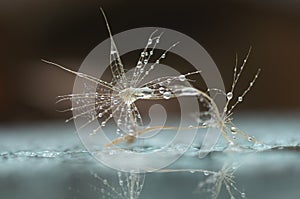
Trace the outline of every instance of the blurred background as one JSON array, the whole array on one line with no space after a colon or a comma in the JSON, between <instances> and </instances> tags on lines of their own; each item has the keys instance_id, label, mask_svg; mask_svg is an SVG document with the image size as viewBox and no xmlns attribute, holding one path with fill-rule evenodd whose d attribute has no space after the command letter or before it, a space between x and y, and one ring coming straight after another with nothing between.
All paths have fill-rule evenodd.
<instances>
[{"instance_id":1,"label":"blurred background","mask_svg":"<svg viewBox=\"0 0 300 199\"><path fill-rule=\"evenodd\" d=\"M54 0L50 1L40 0L0 0L0 55L1 59L0 82L0 124L7 124L66 119L66 115L56 112L56 96L71 93L75 76L41 62L41 57L67 66L73 70L77 70L87 54L97 45L108 37L104 20L99 10L100 5L104 9L110 22L113 33L118 33L129 29L148 26L164 27L179 31L195 39L207 50L218 66L227 87L231 85L235 57L235 53L239 54L240 60L247 53L249 46L253 47L252 52L239 89L245 89L258 68L262 68L262 73L255 86L247 97L246 101L239 107L238 111L263 111L280 113L287 111L296 112L300 110L299 74L300 32L300 2L296 0L277 1L267 0L263 1L255 0L238 1L234 0L225 1L209 0L162 1L156 0L147 1L101 0L90 0L86 1L76 0Z\"/></svg>"}]
</instances>

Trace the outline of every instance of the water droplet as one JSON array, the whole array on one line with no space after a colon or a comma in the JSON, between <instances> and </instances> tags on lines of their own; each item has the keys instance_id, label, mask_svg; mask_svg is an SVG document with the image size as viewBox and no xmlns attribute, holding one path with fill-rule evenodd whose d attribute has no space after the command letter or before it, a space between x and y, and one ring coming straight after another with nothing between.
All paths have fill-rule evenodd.
<instances>
[{"instance_id":1,"label":"water droplet","mask_svg":"<svg viewBox=\"0 0 300 199\"><path fill-rule=\"evenodd\" d=\"M156 60L156 64L159 64L161 62L158 60Z\"/></svg>"},{"instance_id":2,"label":"water droplet","mask_svg":"<svg viewBox=\"0 0 300 199\"><path fill-rule=\"evenodd\" d=\"M139 68L143 67L142 66L142 62L140 61L139 60L136 67Z\"/></svg>"},{"instance_id":3,"label":"water droplet","mask_svg":"<svg viewBox=\"0 0 300 199\"><path fill-rule=\"evenodd\" d=\"M152 40L151 37L148 41L148 45L151 45L152 44Z\"/></svg>"},{"instance_id":4,"label":"water droplet","mask_svg":"<svg viewBox=\"0 0 300 199\"><path fill-rule=\"evenodd\" d=\"M170 99L171 95L171 92L164 92L163 97L165 99Z\"/></svg>"},{"instance_id":5,"label":"water droplet","mask_svg":"<svg viewBox=\"0 0 300 199\"><path fill-rule=\"evenodd\" d=\"M231 100L233 96L232 92L228 92L226 96L228 100Z\"/></svg>"},{"instance_id":6,"label":"water droplet","mask_svg":"<svg viewBox=\"0 0 300 199\"><path fill-rule=\"evenodd\" d=\"M253 140L253 139L250 135L248 138L249 143L250 142L254 141Z\"/></svg>"},{"instance_id":7,"label":"water droplet","mask_svg":"<svg viewBox=\"0 0 300 199\"><path fill-rule=\"evenodd\" d=\"M159 91L162 95L164 92L164 87L160 87L159 90Z\"/></svg>"},{"instance_id":8,"label":"water droplet","mask_svg":"<svg viewBox=\"0 0 300 199\"><path fill-rule=\"evenodd\" d=\"M109 184L108 183L108 182L105 178L103 181L104 186L105 185Z\"/></svg>"},{"instance_id":9,"label":"water droplet","mask_svg":"<svg viewBox=\"0 0 300 199\"><path fill-rule=\"evenodd\" d=\"M243 101L243 97L241 95L239 98L238 96L238 101L241 102Z\"/></svg>"},{"instance_id":10,"label":"water droplet","mask_svg":"<svg viewBox=\"0 0 300 199\"><path fill-rule=\"evenodd\" d=\"M184 75L181 75L178 77L180 81L185 81L185 79L186 79Z\"/></svg>"},{"instance_id":11,"label":"water droplet","mask_svg":"<svg viewBox=\"0 0 300 199\"><path fill-rule=\"evenodd\" d=\"M246 195L243 191L241 194L242 199L243 198L247 197L246 196Z\"/></svg>"},{"instance_id":12,"label":"water droplet","mask_svg":"<svg viewBox=\"0 0 300 199\"><path fill-rule=\"evenodd\" d=\"M119 178L120 176L121 178L121 172L119 171L117 173Z\"/></svg>"},{"instance_id":13,"label":"water droplet","mask_svg":"<svg viewBox=\"0 0 300 199\"><path fill-rule=\"evenodd\" d=\"M121 119L118 119L117 122L119 126L121 123Z\"/></svg>"},{"instance_id":14,"label":"water droplet","mask_svg":"<svg viewBox=\"0 0 300 199\"><path fill-rule=\"evenodd\" d=\"M166 56L165 52L164 54L162 54L161 58L165 58Z\"/></svg>"},{"instance_id":15,"label":"water droplet","mask_svg":"<svg viewBox=\"0 0 300 199\"><path fill-rule=\"evenodd\" d=\"M209 172L208 171L204 171L204 175L207 176L209 175Z\"/></svg>"},{"instance_id":16,"label":"water droplet","mask_svg":"<svg viewBox=\"0 0 300 199\"><path fill-rule=\"evenodd\" d=\"M233 126L232 128L231 126L231 130L232 134L236 134L237 132L237 128Z\"/></svg>"},{"instance_id":17,"label":"water droplet","mask_svg":"<svg viewBox=\"0 0 300 199\"><path fill-rule=\"evenodd\" d=\"M111 50L111 55L116 54L118 52L114 49Z\"/></svg>"},{"instance_id":18,"label":"water droplet","mask_svg":"<svg viewBox=\"0 0 300 199\"><path fill-rule=\"evenodd\" d=\"M99 113L98 116L100 118L104 115L101 113Z\"/></svg>"}]
</instances>

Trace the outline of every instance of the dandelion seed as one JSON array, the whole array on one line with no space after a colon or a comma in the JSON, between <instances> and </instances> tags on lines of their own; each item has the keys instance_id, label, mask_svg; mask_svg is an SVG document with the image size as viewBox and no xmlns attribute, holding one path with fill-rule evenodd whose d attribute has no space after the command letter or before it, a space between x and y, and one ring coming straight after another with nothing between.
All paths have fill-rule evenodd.
<instances>
[{"instance_id":1,"label":"dandelion seed","mask_svg":"<svg viewBox=\"0 0 300 199\"><path fill-rule=\"evenodd\" d=\"M93 135L100 131L113 116L117 121L117 128L121 129L124 133L128 134L128 137L125 136L121 139L117 139L108 144L131 140L139 134L145 133L150 131L144 129L142 118L135 104L136 100L167 100L173 98L191 96L197 96L200 102L206 106L210 115L210 119L205 121L200 118L199 126L193 128L201 128L218 127L225 139L230 145L235 142L231 135L236 134L251 142L258 142L254 138L248 139L249 136L238 128L232 134L231 127L235 126L232 122L232 117L233 111L238 104L242 102L245 96L250 90L258 77L260 70L256 74L246 90L242 93L234 103L230 103L234 99L236 86L250 54L251 47L239 69L237 68L238 62L236 56L236 64L234 68L233 81L230 91L225 94L225 92L210 87L209 90L216 90L217 92L226 96L227 101L223 111L219 110L213 98L205 92L183 84L188 76L199 73L199 71L188 73L184 75L163 77L155 79L143 84L141 83L149 74L159 64L162 59L166 58L167 53L180 42L175 43L162 53L160 57L152 63L148 64L163 34L162 32L158 34L158 30L152 32L147 41L144 49L141 53L136 65L132 77L125 73L124 67L116 45L113 39L111 31L106 16L101 9L105 20L111 43L110 48L110 67L112 75L112 82L107 82L89 75L73 71L55 63L44 60L45 63L51 64L87 80L97 85L96 91L79 94L73 94L62 97L59 101L70 100L75 101L78 105L66 111L72 111L76 110L77 114L67 120L68 121L81 117L90 117L88 121L83 127L98 119L101 125L89 134Z\"/></svg>"},{"instance_id":2,"label":"dandelion seed","mask_svg":"<svg viewBox=\"0 0 300 199\"><path fill-rule=\"evenodd\" d=\"M102 198L113 199L138 199L143 188L145 179L145 174L141 173L140 174L136 173L130 173L132 172L127 173L118 171L120 172L117 172L117 183L112 183L95 173L94 174L91 172L93 176L101 182L100 187L100 191ZM99 190L99 186L94 186L95 190Z\"/></svg>"},{"instance_id":3,"label":"dandelion seed","mask_svg":"<svg viewBox=\"0 0 300 199\"><path fill-rule=\"evenodd\" d=\"M140 57L134 69L134 73L131 76L125 73L124 67L116 45L113 39L111 31L106 17L102 9L102 11L110 38L110 67L112 75L112 82L107 82L89 75L73 71L53 62L42 60L47 63L53 65L87 80L97 85L96 91L89 91L90 89L85 89L85 93L73 94L64 96L58 100L61 101L69 100L78 105L72 108L65 111L75 111L73 116L67 120L67 122L82 117L89 117L89 121L80 128L82 128L97 120L101 125L88 134L94 135L102 129L108 122L111 118L115 118L117 122L117 128L120 129L130 137L125 137L126 140L132 140L135 136L134 132L138 132L138 129L143 129L143 121L138 109L134 103L138 100L148 100L169 99L174 97L175 87L169 89L168 87L175 82L184 82L187 76L194 74L193 72L185 75L164 77L155 79L151 81L142 84L142 82L145 78L157 65L161 59L165 58L168 52L178 44L178 42L171 45L168 49L164 51L160 57L151 64L148 64L163 33L158 34L158 30L155 30L150 36L143 51L141 52ZM159 89L156 85L160 85Z\"/></svg>"},{"instance_id":4,"label":"dandelion seed","mask_svg":"<svg viewBox=\"0 0 300 199\"><path fill-rule=\"evenodd\" d=\"M218 198L223 187L224 187L228 194L230 198L236 198L237 195L242 198L246 198L246 194L238 189L236 185L234 174L239 167L240 165L239 166L235 166L232 164L224 164L222 168L218 171L212 171L200 169L163 169L156 172L163 173L169 173L188 172L193 174L198 173L203 173L205 177L206 177L204 181L199 182L197 187L196 192L206 192L210 194L212 199L216 199Z\"/></svg>"}]
</instances>

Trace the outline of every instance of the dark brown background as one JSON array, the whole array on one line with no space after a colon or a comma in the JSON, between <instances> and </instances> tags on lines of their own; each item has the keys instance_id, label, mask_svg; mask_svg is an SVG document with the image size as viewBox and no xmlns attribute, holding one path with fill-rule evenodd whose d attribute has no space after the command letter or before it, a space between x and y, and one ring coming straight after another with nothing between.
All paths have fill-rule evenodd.
<instances>
[{"instance_id":1,"label":"dark brown background","mask_svg":"<svg viewBox=\"0 0 300 199\"><path fill-rule=\"evenodd\" d=\"M262 73L254 88L247 97L246 102L239 107L240 111L254 110L263 111L300 111L299 77L300 69L299 65L300 49L300 2L295 0L281 1L249 1L219 1L215 0L195 1L190 0L180 1L167 0L163 1L154 0L148 1L106 1L54 0L50 1L26 0L0 0L0 55L1 59L0 86L0 123L64 118L67 115L57 113L55 103L57 95L71 92L74 78L72 75L42 63L40 58L46 58L65 65L75 70L79 67L84 58L95 46L108 37L103 18L98 8L102 6L108 16L113 32L116 33L133 28L151 26L171 28L186 34L197 40L211 55L219 68L225 80L226 86L230 86L235 55L236 51L242 58L250 46L254 47L240 87L245 88L258 67L262 68Z\"/></svg>"}]
</instances>

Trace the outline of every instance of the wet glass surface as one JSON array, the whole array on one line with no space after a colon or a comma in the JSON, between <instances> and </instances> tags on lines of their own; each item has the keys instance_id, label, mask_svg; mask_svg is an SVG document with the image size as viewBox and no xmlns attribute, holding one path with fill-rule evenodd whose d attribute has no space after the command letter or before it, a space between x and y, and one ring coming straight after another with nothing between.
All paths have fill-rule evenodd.
<instances>
[{"instance_id":1,"label":"wet glass surface","mask_svg":"<svg viewBox=\"0 0 300 199\"><path fill-rule=\"evenodd\" d=\"M1 127L0 150L0 192L1 198L13 199L42 198L48 199L95 198L136 198L132 196L119 196L115 193L125 192L120 183L117 171L105 167L95 160L83 147L72 124L49 123L31 126ZM197 155L197 147L192 148L176 162L166 169L184 169L188 171L178 172L154 173L146 174L144 185L139 197L143 199L162 198L192 198L210 198L209 192L200 189L201 185L211 174L206 174L202 172L189 172L189 169L206 169L212 171L219 171L226 161L241 163L235 174L235 185L241 192L246 194L246 198L265 198L280 199L284 198L295 199L299 198L300 194L299 186L300 182L300 130L299 117L288 113L285 117L272 114L250 114L237 119L236 124L250 134L272 147L255 153L251 150L231 151L220 147L203 159L199 159ZM218 198L230 198L224 186ZM243 198L238 193L235 198ZM109 187L105 184L106 180L111 186Z\"/></svg>"}]
</instances>

